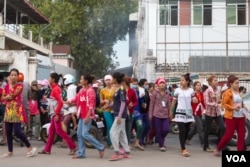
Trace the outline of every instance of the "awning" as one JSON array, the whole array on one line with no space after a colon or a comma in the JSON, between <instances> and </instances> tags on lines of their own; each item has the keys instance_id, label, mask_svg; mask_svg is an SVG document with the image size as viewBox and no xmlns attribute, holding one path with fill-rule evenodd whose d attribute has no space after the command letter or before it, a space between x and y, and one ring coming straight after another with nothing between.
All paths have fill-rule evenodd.
<instances>
[{"instance_id":1,"label":"awning","mask_svg":"<svg viewBox=\"0 0 250 167\"><path fill-rule=\"evenodd\" d=\"M47 18L27 0L7 0L6 11L6 24L45 24L49 24L49 22L48 18ZM0 9L4 9L4 0L1 0L0 3ZM17 15L17 11L18 11L18 15ZM18 20L17 17L15 17L18 16ZM17 20L17 23L16 22Z\"/></svg>"}]
</instances>

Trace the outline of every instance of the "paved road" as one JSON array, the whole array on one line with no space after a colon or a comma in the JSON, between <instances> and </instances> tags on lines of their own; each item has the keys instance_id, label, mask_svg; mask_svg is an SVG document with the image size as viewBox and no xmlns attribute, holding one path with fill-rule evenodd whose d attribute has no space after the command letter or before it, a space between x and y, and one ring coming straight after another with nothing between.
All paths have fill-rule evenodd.
<instances>
[{"instance_id":1,"label":"paved road","mask_svg":"<svg viewBox=\"0 0 250 167\"><path fill-rule=\"evenodd\" d=\"M179 144L178 135L169 134L166 142L167 148L167 152L160 152L156 144L151 146L146 147L145 151L141 151L134 149L132 151L132 159L124 159L120 161L114 162L107 161L109 157L114 152L110 149L106 149L104 158L100 159L98 156L98 152L94 149L87 149L87 157L84 159L80 159L74 160L70 158L72 157L66 154L70 151L68 149L58 148L57 145L53 145L52 155L37 155L31 158L25 158L26 151L26 147L20 147L16 142L14 148L14 156L9 158L0 158L0 167L26 167L30 166L35 167L64 167L75 166L100 167L100 166L105 167L117 167L115 166L124 167L163 167L161 166L173 167L221 167L221 158L214 157L212 153L203 152L200 146L199 147L197 136L191 141L192 145L187 147L190 153L191 153L191 157L186 158L181 156L180 151ZM31 140L31 143L35 146L40 150L42 149L44 144L42 142ZM7 146L0 146L0 154L4 154L7 150Z\"/></svg>"}]
</instances>

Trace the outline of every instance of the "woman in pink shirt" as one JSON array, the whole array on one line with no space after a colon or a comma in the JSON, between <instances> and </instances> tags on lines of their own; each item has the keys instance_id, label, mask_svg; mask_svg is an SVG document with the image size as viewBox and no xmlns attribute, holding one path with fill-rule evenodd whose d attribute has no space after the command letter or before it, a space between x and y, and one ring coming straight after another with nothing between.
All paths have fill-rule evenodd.
<instances>
[{"instance_id":1,"label":"woman in pink shirt","mask_svg":"<svg viewBox=\"0 0 250 167\"><path fill-rule=\"evenodd\" d=\"M90 75L82 75L81 78L80 82L83 87L79 92L75 98L69 101L69 103L76 103L77 105L77 115L79 118L77 133L78 139L78 154L72 158L74 159L85 158L86 154L85 153L86 148L85 145L84 140L86 140L91 143L94 147L96 147L99 152L99 155L101 159L104 155L104 149L105 149L104 145L94 138L89 132L90 128L92 124L92 119L94 118L94 114L96 102L96 95L94 89L93 90L92 85L94 78L94 77Z\"/></svg>"},{"instance_id":2,"label":"woman in pink shirt","mask_svg":"<svg viewBox=\"0 0 250 167\"><path fill-rule=\"evenodd\" d=\"M158 79L157 79L156 83L158 86L158 90L155 91L152 95L150 100L149 113L149 119L153 121L153 124L156 132L156 136L158 140L159 144L159 150L165 152L166 150L166 146L164 145L165 141L165 137L166 137L170 129L169 127L170 119L170 95L166 90L166 82L164 78L160 78Z\"/></svg>"}]
</instances>

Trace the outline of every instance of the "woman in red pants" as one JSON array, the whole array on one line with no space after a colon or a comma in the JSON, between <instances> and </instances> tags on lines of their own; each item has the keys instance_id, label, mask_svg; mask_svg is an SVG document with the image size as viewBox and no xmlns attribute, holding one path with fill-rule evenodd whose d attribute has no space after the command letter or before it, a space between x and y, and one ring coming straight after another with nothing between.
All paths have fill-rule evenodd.
<instances>
[{"instance_id":1,"label":"woman in red pants","mask_svg":"<svg viewBox=\"0 0 250 167\"><path fill-rule=\"evenodd\" d=\"M76 146L75 144L65 131L63 130L62 125L62 115L61 110L63 106L62 93L61 89L58 84L59 80L61 76L56 73L51 73L50 76L49 81L52 88L52 90L50 96L51 101L50 104L50 108L52 109L52 113L54 110L54 114L51 120L51 124L49 130L49 135L48 140L43 150L37 153L42 154L50 154L54 138L56 133L66 142L70 149L69 155L74 155L76 151Z\"/></svg>"},{"instance_id":2,"label":"woman in red pants","mask_svg":"<svg viewBox=\"0 0 250 167\"><path fill-rule=\"evenodd\" d=\"M226 144L230 141L233 136L235 129L237 132L238 137L237 146L237 150L240 151L244 151L245 147L244 145L245 131L245 117L243 111L245 109L246 109L243 103L242 97L240 96L239 89L239 80L236 76L232 75L228 77L228 85L230 88L223 94L222 101L222 107L225 108L225 113L224 115L226 127L226 132L222 138L214 151L214 155L216 156L220 156L221 155L221 151Z\"/></svg>"}]
</instances>

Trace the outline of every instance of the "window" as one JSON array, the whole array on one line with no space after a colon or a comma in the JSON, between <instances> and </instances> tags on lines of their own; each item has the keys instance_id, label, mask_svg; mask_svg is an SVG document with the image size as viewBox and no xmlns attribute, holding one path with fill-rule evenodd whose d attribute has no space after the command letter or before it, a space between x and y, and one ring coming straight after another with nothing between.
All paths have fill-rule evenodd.
<instances>
[{"instance_id":1,"label":"window","mask_svg":"<svg viewBox=\"0 0 250 167\"><path fill-rule=\"evenodd\" d=\"M160 21L160 25L170 25L174 26L178 25L178 1L176 0L159 0L160 8L159 13L160 19L159 17Z\"/></svg>"},{"instance_id":2,"label":"window","mask_svg":"<svg viewBox=\"0 0 250 167\"><path fill-rule=\"evenodd\" d=\"M246 25L246 16L247 12L246 5L246 0L227 0L227 23L229 24L242 25Z\"/></svg>"},{"instance_id":3,"label":"window","mask_svg":"<svg viewBox=\"0 0 250 167\"><path fill-rule=\"evenodd\" d=\"M193 0L193 24L196 25L212 25L212 0Z\"/></svg>"}]
</instances>

